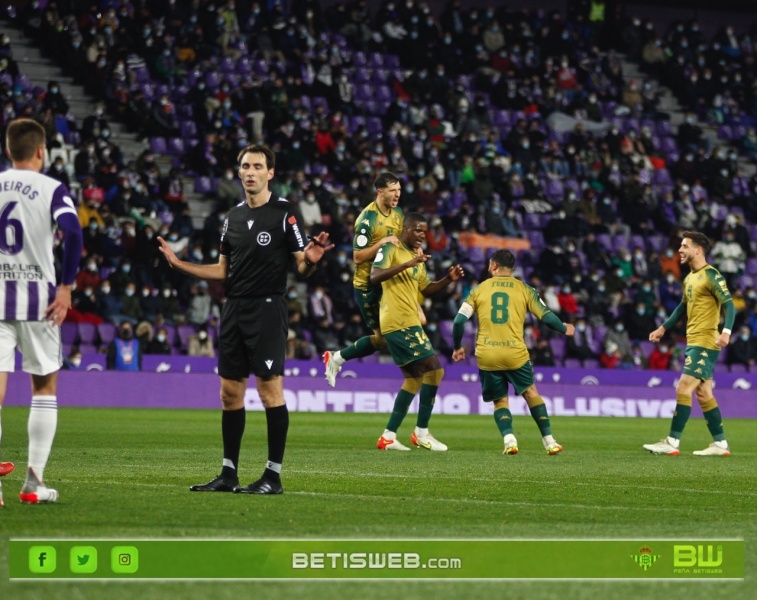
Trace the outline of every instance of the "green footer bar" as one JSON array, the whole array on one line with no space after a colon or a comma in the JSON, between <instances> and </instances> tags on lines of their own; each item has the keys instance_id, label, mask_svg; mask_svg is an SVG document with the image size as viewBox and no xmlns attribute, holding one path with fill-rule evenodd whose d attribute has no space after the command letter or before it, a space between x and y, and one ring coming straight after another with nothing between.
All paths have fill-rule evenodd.
<instances>
[{"instance_id":1,"label":"green footer bar","mask_svg":"<svg viewBox=\"0 0 757 600\"><path fill-rule=\"evenodd\" d=\"M669 539L601 540L457 540L441 539L397 540L311 539L299 540L87 539L10 539L9 544L9 575L11 580L112 579L147 580L214 580L393 579L440 580L556 579L633 580L685 579L739 580L744 578L744 540L673 540Z\"/></svg>"}]
</instances>

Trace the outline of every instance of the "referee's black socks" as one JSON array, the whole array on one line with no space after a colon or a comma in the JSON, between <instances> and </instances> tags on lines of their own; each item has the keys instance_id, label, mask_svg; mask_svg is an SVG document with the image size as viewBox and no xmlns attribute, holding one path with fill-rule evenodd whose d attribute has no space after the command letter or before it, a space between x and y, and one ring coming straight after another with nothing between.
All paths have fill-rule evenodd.
<instances>
[{"instance_id":1,"label":"referee's black socks","mask_svg":"<svg viewBox=\"0 0 757 600\"><path fill-rule=\"evenodd\" d=\"M263 476L266 479L277 482L280 481L280 473L285 451L287 437L289 424L289 415L287 405L280 406L271 408L266 408L267 430L268 436L268 461Z\"/></svg>"}]
</instances>

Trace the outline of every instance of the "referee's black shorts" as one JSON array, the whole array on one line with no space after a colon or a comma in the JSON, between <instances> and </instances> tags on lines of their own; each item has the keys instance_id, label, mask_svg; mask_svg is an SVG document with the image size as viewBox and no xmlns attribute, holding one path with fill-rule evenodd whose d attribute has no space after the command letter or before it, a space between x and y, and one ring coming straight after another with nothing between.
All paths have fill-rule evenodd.
<instances>
[{"instance_id":1,"label":"referee's black shorts","mask_svg":"<svg viewBox=\"0 0 757 600\"><path fill-rule=\"evenodd\" d=\"M276 295L267 297L247 298L230 298L224 303L221 314L218 372L221 377L229 379L245 378L252 374L257 377L266 378L277 375L283 375L288 327L288 312L286 300L283 296Z\"/></svg>"}]
</instances>

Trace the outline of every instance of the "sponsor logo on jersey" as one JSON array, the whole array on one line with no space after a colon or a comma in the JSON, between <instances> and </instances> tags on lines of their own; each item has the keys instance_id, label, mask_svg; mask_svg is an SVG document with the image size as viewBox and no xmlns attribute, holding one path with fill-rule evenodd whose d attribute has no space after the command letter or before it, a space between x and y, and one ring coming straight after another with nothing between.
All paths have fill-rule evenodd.
<instances>
[{"instance_id":1,"label":"sponsor logo on jersey","mask_svg":"<svg viewBox=\"0 0 757 600\"><path fill-rule=\"evenodd\" d=\"M303 238L298 226L296 217L293 215L288 218L287 222L291 225L296 238L298 243L301 247L304 246Z\"/></svg>"}]
</instances>

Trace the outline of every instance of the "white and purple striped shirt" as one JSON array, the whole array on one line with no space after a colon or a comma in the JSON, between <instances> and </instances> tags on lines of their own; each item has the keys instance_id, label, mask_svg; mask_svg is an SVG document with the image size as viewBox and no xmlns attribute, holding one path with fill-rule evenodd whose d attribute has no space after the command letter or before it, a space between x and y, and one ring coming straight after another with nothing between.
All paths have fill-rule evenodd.
<instances>
[{"instance_id":1,"label":"white and purple striped shirt","mask_svg":"<svg viewBox=\"0 0 757 600\"><path fill-rule=\"evenodd\" d=\"M74 203L65 185L47 176L31 170L10 169L0 174L0 320L40 321L45 319L45 310L55 297L56 278L53 253L56 222L61 215L68 213L77 214Z\"/></svg>"}]
</instances>

